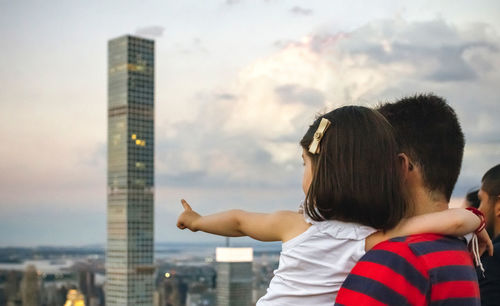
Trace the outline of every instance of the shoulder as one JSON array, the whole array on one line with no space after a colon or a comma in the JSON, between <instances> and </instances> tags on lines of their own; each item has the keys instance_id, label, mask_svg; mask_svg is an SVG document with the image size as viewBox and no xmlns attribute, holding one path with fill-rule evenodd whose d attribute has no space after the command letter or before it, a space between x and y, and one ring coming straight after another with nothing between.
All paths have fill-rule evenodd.
<instances>
[{"instance_id":1,"label":"shoulder","mask_svg":"<svg viewBox=\"0 0 500 306\"><path fill-rule=\"evenodd\" d=\"M467 250L467 244L465 240L460 238L438 234L416 234L416 235L405 236L405 241L415 252L420 253L426 253L435 251L456 250Z\"/></svg>"},{"instance_id":2,"label":"shoulder","mask_svg":"<svg viewBox=\"0 0 500 306\"><path fill-rule=\"evenodd\" d=\"M445 300L452 304L459 301L466 302L467 305L479 305L479 290L477 279L473 262L465 241L456 237L446 236L435 234L420 234L405 237L404 241L420 264L422 269L428 277L428 283L431 302L437 300Z\"/></svg>"},{"instance_id":3,"label":"shoulder","mask_svg":"<svg viewBox=\"0 0 500 306\"><path fill-rule=\"evenodd\" d=\"M477 283L470 256L464 242L456 238L431 234L421 234L395 238L378 244L361 258L345 281L337 297L337 304L342 305L360 305L364 304L377 305L370 300L383 304L392 305L423 305L428 304L429 300L442 299L452 300L459 294L471 301L471 305L476 305L478 300ZM460 285L460 290L455 289Z\"/></svg>"},{"instance_id":4,"label":"shoulder","mask_svg":"<svg viewBox=\"0 0 500 306\"><path fill-rule=\"evenodd\" d=\"M427 268L422 260L411 246L417 238L419 242L421 237L409 236L404 236L385 241L378 244L361 258L359 265L366 265L371 266L370 270L376 271L381 270L396 274L419 283L427 282L428 274Z\"/></svg>"},{"instance_id":5,"label":"shoulder","mask_svg":"<svg viewBox=\"0 0 500 306\"><path fill-rule=\"evenodd\" d=\"M276 211L269 216L274 222L275 226L281 228L282 236L282 242L286 242L301 234L307 230L311 225L305 221L304 216L300 213L293 211Z\"/></svg>"},{"instance_id":6,"label":"shoulder","mask_svg":"<svg viewBox=\"0 0 500 306\"><path fill-rule=\"evenodd\" d=\"M429 280L428 273L421 261L411 249L407 241L408 237L400 237L395 239L389 240L378 244L364 255L352 270L346 279L339 292L336 302L339 305L362 305L366 304L373 305L405 305L409 304L416 305L425 303L429 286Z\"/></svg>"},{"instance_id":7,"label":"shoulder","mask_svg":"<svg viewBox=\"0 0 500 306\"><path fill-rule=\"evenodd\" d=\"M445 269L446 266L460 266L462 269L466 266L473 270L473 263L465 240L454 237L435 234L421 234L419 235L411 235L406 238L406 242L414 254L424 262L428 269Z\"/></svg>"},{"instance_id":8,"label":"shoulder","mask_svg":"<svg viewBox=\"0 0 500 306\"><path fill-rule=\"evenodd\" d=\"M446 236L435 234L425 234L410 240L409 246L424 264L429 274L431 290L430 291L430 297L431 301L445 301L450 304L455 304L460 303L468 305L480 305L478 281L471 255L464 240L454 237Z\"/></svg>"},{"instance_id":9,"label":"shoulder","mask_svg":"<svg viewBox=\"0 0 500 306\"><path fill-rule=\"evenodd\" d=\"M269 217L275 220L282 222L293 223L297 223L301 224L302 223L306 223L302 214L299 213L294 211L283 210L281 211L276 211L270 214L269 213Z\"/></svg>"},{"instance_id":10,"label":"shoulder","mask_svg":"<svg viewBox=\"0 0 500 306\"><path fill-rule=\"evenodd\" d=\"M475 284L477 280L474 265L466 243L464 240L454 237L435 234L418 234L401 238L413 255L415 259L420 265L422 271L431 278L431 286L435 286L445 282L452 284L457 281L468 282L468 286L474 290Z\"/></svg>"}]
</instances>

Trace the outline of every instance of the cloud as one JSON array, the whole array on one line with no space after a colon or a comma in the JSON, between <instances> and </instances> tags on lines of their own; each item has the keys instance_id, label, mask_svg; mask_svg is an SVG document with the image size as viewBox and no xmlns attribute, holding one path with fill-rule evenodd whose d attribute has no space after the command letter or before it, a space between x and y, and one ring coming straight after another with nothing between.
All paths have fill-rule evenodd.
<instances>
[{"instance_id":1,"label":"cloud","mask_svg":"<svg viewBox=\"0 0 500 306\"><path fill-rule=\"evenodd\" d=\"M320 91L316 89L312 88L302 88L301 86L294 84L285 84L287 85L278 86L275 90L276 93L284 103L292 103L297 102L316 107L320 107L324 105L325 99L324 94Z\"/></svg>"},{"instance_id":2,"label":"cloud","mask_svg":"<svg viewBox=\"0 0 500 306\"><path fill-rule=\"evenodd\" d=\"M383 64L400 63L406 63L414 67L421 68L414 75L430 81L439 82L476 80L479 67L473 67L467 56L468 53L474 53L480 50L487 52L498 52L498 41L486 34L490 29L486 27L471 27L464 30L460 30L440 19L430 21L410 23L402 21L384 21L377 24L369 24L349 34L350 38L342 40L339 47L345 52L352 55L365 56L373 63ZM488 68L483 65L482 69Z\"/></svg>"},{"instance_id":3,"label":"cloud","mask_svg":"<svg viewBox=\"0 0 500 306\"><path fill-rule=\"evenodd\" d=\"M135 34L142 36L145 36L155 38L159 38L163 36L163 31L164 33L165 28L161 26L146 26L148 27L143 27L137 28Z\"/></svg>"},{"instance_id":4,"label":"cloud","mask_svg":"<svg viewBox=\"0 0 500 306\"><path fill-rule=\"evenodd\" d=\"M283 165L288 163L287 157L271 155L269 147L264 146L261 140L248 133L241 133L237 131L225 131L221 130L229 114L233 110L228 107L235 100L227 99L218 99L214 96L213 100L209 101L194 120L178 123L165 129L176 129L171 138L158 140L156 149L158 153L156 165L157 173L157 186L199 187L226 188L255 187L267 188L271 187L297 185L297 175L283 179ZM298 150L298 144L294 141L293 146ZM301 164L297 163L294 168L299 168ZM286 141L282 141L281 145L286 146ZM291 153L287 147L286 154ZM269 146L276 145L272 142Z\"/></svg>"},{"instance_id":5,"label":"cloud","mask_svg":"<svg viewBox=\"0 0 500 306\"><path fill-rule=\"evenodd\" d=\"M225 4L229 6L241 3L243 1L241 0L225 0Z\"/></svg>"},{"instance_id":6,"label":"cloud","mask_svg":"<svg viewBox=\"0 0 500 306\"><path fill-rule=\"evenodd\" d=\"M290 11L293 15L298 16L309 16L313 14L313 12L311 9L303 8L298 6L294 6L294 7L290 9Z\"/></svg>"},{"instance_id":7,"label":"cloud","mask_svg":"<svg viewBox=\"0 0 500 306\"><path fill-rule=\"evenodd\" d=\"M234 95L229 93L217 93L213 95L216 100L234 100L238 98Z\"/></svg>"},{"instance_id":8,"label":"cloud","mask_svg":"<svg viewBox=\"0 0 500 306\"><path fill-rule=\"evenodd\" d=\"M299 140L317 113L347 104L375 105L380 101L392 100L418 92L434 92L447 98L460 116L468 142L472 148L489 143L495 148L500 141L497 135L500 129L497 86L500 81L500 38L486 25L470 25L458 28L439 19L422 22L409 22L399 19L374 21L350 32L330 33L322 31L299 39L284 40L274 44L279 48L275 53L257 60L243 68L233 82L220 87L212 93L197 95L203 101L197 114L179 126L163 127L172 131L171 138L160 142L159 152L169 151L160 158L162 185L174 184L180 186L223 186L234 188L244 186L276 188L298 186L301 175ZM467 185L482 174L477 172L480 156L468 150L464 160L463 173L457 186L458 192L465 192ZM481 165L495 162L495 150L480 161ZM182 135L183 131L189 131L189 139Z\"/></svg>"}]
</instances>

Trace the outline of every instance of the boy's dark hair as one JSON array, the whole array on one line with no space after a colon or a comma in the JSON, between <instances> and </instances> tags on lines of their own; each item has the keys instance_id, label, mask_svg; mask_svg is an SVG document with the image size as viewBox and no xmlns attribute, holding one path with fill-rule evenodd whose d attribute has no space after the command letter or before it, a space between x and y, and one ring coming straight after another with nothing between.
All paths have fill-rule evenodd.
<instances>
[{"instance_id":1,"label":"boy's dark hair","mask_svg":"<svg viewBox=\"0 0 500 306\"><path fill-rule=\"evenodd\" d=\"M448 105L444 99L432 94L421 94L404 98L394 103L384 104L378 107L379 112L388 120L393 127L401 151L410 158L412 163L417 164L421 169L424 185L431 191L437 191L443 194L448 202L449 201L461 168L465 142L463 133L454 110Z\"/></svg>"},{"instance_id":2,"label":"boy's dark hair","mask_svg":"<svg viewBox=\"0 0 500 306\"><path fill-rule=\"evenodd\" d=\"M309 128L300 143L312 161L313 169L313 178L306 196L304 208L306 212L315 221L334 219L350 222L354 222L384 230L394 227L407 213L408 206L402 193L402 182L397 159L397 145L390 125L385 118L376 111L365 107L357 106L346 106L334 110L317 118ZM308 149L322 117L331 121L331 126L327 129L320 143L320 151L317 155L309 153Z\"/></svg>"},{"instance_id":3,"label":"boy's dark hair","mask_svg":"<svg viewBox=\"0 0 500 306\"><path fill-rule=\"evenodd\" d=\"M479 189L475 188L471 190L466 194L466 198L465 196L467 202L470 207L478 208L480 204L480 200L478 196Z\"/></svg>"},{"instance_id":4,"label":"boy's dark hair","mask_svg":"<svg viewBox=\"0 0 500 306\"><path fill-rule=\"evenodd\" d=\"M483 189L488 195L493 202L495 202L497 197L500 195L500 163L489 170L485 173L482 179L482 184L481 189Z\"/></svg>"}]
</instances>

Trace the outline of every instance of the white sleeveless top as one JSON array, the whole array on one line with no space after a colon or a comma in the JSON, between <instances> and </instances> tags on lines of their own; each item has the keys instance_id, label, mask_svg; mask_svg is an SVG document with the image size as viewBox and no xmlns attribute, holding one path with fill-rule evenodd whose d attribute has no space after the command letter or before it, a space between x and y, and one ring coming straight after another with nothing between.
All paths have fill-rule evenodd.
<instances>
[{"instance_id":1,"label":"white sleeveless top","mask_svg":"<svg viewBox=\"0 0 500 306\"><path fill-rule=\"evenodd\" d=\"M303 305L333 305L338 291L350 271L361 257L365 254L365 238L377 230L370 227L357 224L332 220L317 222L306 217L307 222L312 224L305 232L282 244L282 249L279 262L279 267L275 271L266 294L257 302L257 306L277 305L282 306Z\"/></svg>"}]
</instances>

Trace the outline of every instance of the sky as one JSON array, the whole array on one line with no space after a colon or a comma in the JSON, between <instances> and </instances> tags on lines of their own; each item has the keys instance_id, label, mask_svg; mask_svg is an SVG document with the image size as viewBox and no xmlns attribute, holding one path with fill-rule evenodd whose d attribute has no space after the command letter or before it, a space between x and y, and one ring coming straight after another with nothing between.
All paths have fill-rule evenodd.
<instances>
[{"instance_id":1,"label":"sky","mask_svg":"<svg viewBox=\"0 0 500 306\"><path fill-rule=\"evenodd\" d=\"M471 188L479 185L483 173L500 161L500 1L338 1L232 0L194 1L0 1L0 140L0 246L71 245L104 244L106 236L107 41L125 33L154 39L156 44L155 157L155 241L224 241L220 237L180 231L174 226L181 209L179 198L185 198L195 209L204 214L234 208L265 212L297 208L304 196L301 191L302 167L298 142L317 114L343 105L356 104L370 106L420 92L432 92L446 98L457 113L466 137L466 146L462 171L453 195L456 203Z\"/></svg>"}]
</instances>

